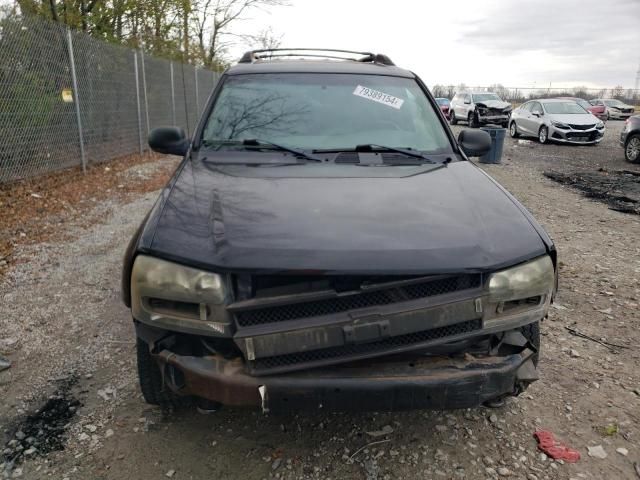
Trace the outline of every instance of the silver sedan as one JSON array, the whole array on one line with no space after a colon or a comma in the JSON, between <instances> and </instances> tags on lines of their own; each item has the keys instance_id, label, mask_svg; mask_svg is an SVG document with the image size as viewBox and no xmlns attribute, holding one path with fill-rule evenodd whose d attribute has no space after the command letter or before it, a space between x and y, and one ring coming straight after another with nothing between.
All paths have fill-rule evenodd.
<instances>
[{"instance_id":1,"label":"silver sedan","mask_svg":"<svg viewBox=\"0 0 640 480\"><path fill-rule=\"evenodd\" d=\"M553 141L562 143L581 144L597 144L602 140L605 130L605 124L574 101L559 99L544 99L540 100L532 100L525 103L513 111L509 124L509 129L511 137L526 136L537 137L541 144Z\"/></svg>"}]
</instances>

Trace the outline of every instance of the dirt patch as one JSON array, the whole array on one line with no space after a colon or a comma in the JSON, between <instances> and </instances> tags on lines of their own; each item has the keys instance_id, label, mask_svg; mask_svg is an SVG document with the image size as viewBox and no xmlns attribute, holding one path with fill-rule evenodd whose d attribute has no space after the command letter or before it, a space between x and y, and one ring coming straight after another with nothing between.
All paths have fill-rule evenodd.
<instances>
[{"instance_id":1,"label":"dirt patch","mask_svg":"<svg viewBox=\"0 0 640 480\"><path fill-rule=\"evenodd\" d=\"M589 171L564 173L553 171L544 171L545 176L559 183L573 187L581 191L585 196L603 201L610 209L626 213L640 215L640 173L628 170L610 171L602 168L596 171Z\"/></svg>"},{"instance_id":2,"label":"dirt patch","mask_svg":"<svg viewBox=\"0 0 640 480\"><path fill-rule=\"evenodd\" d=\"M16 420L14 427L10 430L11 434L2 452L2 458L4 462L4 473L8 474L25 459L45 455L51 452L64 450L66 442L66 434L69 423L76 413L77 409L81 406L81 402L72 395L71 390L76 381L75 377L63 380L59 388L34 412Z\"/></svg>"},{"instance_id":3,"label":"dirt patch","mask_svg":"<svg viewBox=\"0 0 640 480\"><path fill-rule=\"evenodd\" d=\"M96 217L89 214L105 199L125 200L133 195L157 190L166 184L178 162L177 157L171 157L148 154L144 156L134 155L120 158L105 164L91 165L84 175L80 167L0 186L0 209L3 213L0 217L0 278L13 261L12 254L17 245L39 243L44 241L61 240L60 227L69 225L86 226L95 223Z\"/></svg>"}]
</instances>

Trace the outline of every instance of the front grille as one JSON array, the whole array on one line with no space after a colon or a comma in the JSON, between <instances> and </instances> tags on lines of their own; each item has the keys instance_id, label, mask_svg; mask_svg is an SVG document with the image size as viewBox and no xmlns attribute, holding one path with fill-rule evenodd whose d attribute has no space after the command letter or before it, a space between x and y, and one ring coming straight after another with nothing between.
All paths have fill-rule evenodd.
<instances>
[{"instance_id":1,"label":"front grille","mask_svg":"<svg viewBox=\"0 0 640 480\"><path fill-rule=\"evenodd\" d=\"M315 317L334 314L374 306L378 306L422 298L473 288L478 288L481 283L480 275L461 275L430 280L423 282L367 292L355 293L351 295L287 305L277 306L237 312L236 319L239 326L244 327L280 322L290 320Z\"/></svg>"},{"instance_id":2,"label":"front grille","mask_svg":"<svg viewBox=\"0 0 640 480\"><path fill-rule=\"evenodd\" d=\"M595 124L585 125L583 125L569 124L570 127L575 130L586 130L591 129L595 127Z\"/></svg>"},{"instance_id":3,"label":"front grille","mask_svg":"<svg viewBox=\"0 0 640 480\"><path fill-rule=\"evenodd\" d=\"M597 139L599 134L595 131L587 133L575 132L568 132L565 134L567 139L586 138L587 138L588 141L592 141Z\"/></svg>"},{"instance_id":4,"label":"front grille","mask_svg":"<svg viewBox=\"0 0 640 480\"><path fill-rule=\"evenodd\" d=\"M447 326L401 335L363 344L341 346L269 357L261 358L250 363L253 373L265 373L269 370L282 370L302 364L315 364L334 361L339 358L343 361L351 360L355 357L383 354L398 347L416 346L427 342L472 332L482 328L482 319L476 319Z\"/></svg>"},{"instance_id":5,"label":"front grille","mask_svg":"<svg viewBox=\"0 0 640 480\"><path fill-rule=\"evenodd\" d=\"M504 115L508 113L508 110L503 109L499 108L491 108L486 111L488 111L488 115Z\"/></svg>"}]
</instances>

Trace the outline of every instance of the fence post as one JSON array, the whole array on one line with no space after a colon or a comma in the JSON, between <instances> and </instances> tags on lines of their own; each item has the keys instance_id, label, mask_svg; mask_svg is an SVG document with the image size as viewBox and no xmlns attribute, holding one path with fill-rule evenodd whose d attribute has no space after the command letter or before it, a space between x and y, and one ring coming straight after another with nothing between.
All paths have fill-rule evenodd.
<instances>
[{"instance_id":1,"label":"fence post","mask_svg":"<svg viewBox=\"0 0 640 480\"><path fill-rule=\"evenodd\" d=\"M195 87L196 110L196 118L197 118L200 112L199 98L198 85L198 78L197 67L194 67Z\"/></svg>"},{"instance_id":2,"label":"fence post","mask_svg":"<svg viewBox=\"0 0 640 480\"><path fill-rule=\"evenodd\" d=\"M176 115L175 98L174 77L174 72L173 63L172 61L170 62L171 90L172 114L172 123L175 127L176 123Z\"/></svg>"},{"instance_id":3,"label":"fence post","mask_svg":"<svg viewBox=\"0 0 640 480\"><path fill-rule=\"evenodd\" d=\"M137 116L138 126L140 155L143 155L143 148L141 111L140 101L139 78L138 63L137 56L137 52L135 51L133 52L134 60L134 66L135 80L136 94Z\"/></svg>"},{"instance_id":4,"label":"fence post","mask_svg":"<svg viewBox=\"0 0 640 480\"><path fill-rule=\"evenodd\" d=\"M147 135L149 135L150 131L149 115L148 104L148 98L147 91L146 76L144 56L144 50L142 49L140 50L141 56L142 78L144 96L145 114L147 131Z\"/></svg>"},{"instance_id":5,"label":"fence post","mask_svg":"<svg viewBox=\"0 0 640 480\"><path fill-rule=\"evenodd\" d=\"M81 161L83 173L86 173L87 164L84 146L83 132L80 111L80 103L74 56L71 31L67 26L67 45L71 69L73 93L73 98L75 106L76 115L79 139L79 144L81 157Z\"/></svg>"}]
</instances>

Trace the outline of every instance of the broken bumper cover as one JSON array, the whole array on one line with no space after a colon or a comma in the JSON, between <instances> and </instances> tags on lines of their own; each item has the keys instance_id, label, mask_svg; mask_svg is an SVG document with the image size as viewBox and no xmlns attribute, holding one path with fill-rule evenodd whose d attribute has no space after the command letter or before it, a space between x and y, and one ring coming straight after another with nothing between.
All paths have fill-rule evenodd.
<instances>
[{"instance_id":1,"label":"broken bumper cover","mask_svg":"<svg viewBox=\"0 0 640 480\"><path fill-rule=\"evenodd\" d=\"M486 116L478 115L478 122L481 124L503 124L508 122L510 117L509 115L494 115Z\"/></svg>"},{"instance_id":2,"label":"broken bumper cover","mask_svg":"<svg viewBox=\"0 0 640 480\"><path fill-rule=\"evenodd\" d=\"M256 377L246 374L242 360L226 360L216 356L201 357L183 356L164 350L154 355L162 369L166 385L179 395L193 395L227 405L260 407L264 411L316 410L345 411L353 410L386 411L420 409L451 409L476 407L489 400L521 392L528 384L537 379L537 373L532 360L533 351L525 347L520 353L479 358L408 357L404 356L388 357L351 364L264 377Z\"/></svg>"},{"instance_id":3,"label":"broken bumper cover","mask_svg":"<svg viewBox=\"0 0 640 480\"><path fill-rule=\"evenodd\" d=\"M599 143L604 137L604 128L600 130L594 128L586 130L572 130L561 129L551 126L549 129L549 139L559 143L582 144L592 144Z\"/></svg>"}]
</instances>

